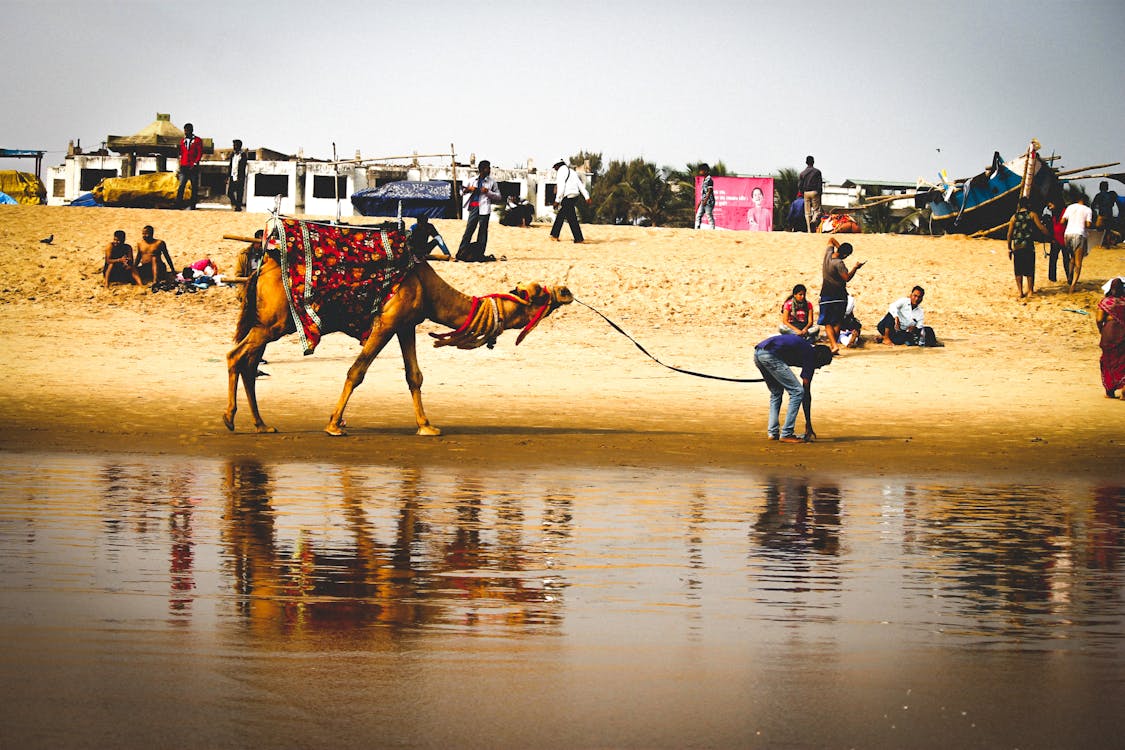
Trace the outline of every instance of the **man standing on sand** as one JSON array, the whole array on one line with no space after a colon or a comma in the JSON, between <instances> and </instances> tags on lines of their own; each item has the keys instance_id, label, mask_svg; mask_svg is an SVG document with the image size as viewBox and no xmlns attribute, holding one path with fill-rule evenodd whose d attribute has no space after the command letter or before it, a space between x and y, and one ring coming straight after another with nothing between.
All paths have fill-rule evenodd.
<instances>
[{"instance_id":1,"label":"man standing on sand","mask_svg":"<svg viewBox=\"0 0 1125 750\"><path fill-rule=\"evenodd\" d=\"M179 179L176 202L177 208L184 208L183 198L186 184L191 183L191 192L190 209L194 209L198 200L198 191L200 168L203 150L202 140L194 135L193 123L185 123L184 128L184 136L179 145L179 162L178 169Z\"/></svg>"},{"instance_id":2,"label":"man standing on sand","mask_svg":"<svg viewBox=\"0 0 1125 750\"><path fill-rule=\"evenodd\" d=\"M1090 208L1085 205L1086 197L1080 193L1075 202L1068 206L1063 214L1062 221L1066 224L1065 235L1066 246L1072 251L1072 272L1070 276L1069 292L1073 293L1079 278L1084 258L1088 248L1088 229L1092 222L1092 213Z\"/></svg>"},{"instance_id":3,"label":"man standing on sand","mask_svg":"<svg viewBox=\"0 0 1125 750\"><path fill-rule=\"evenodd\" d=\"M820 308L818 324L824 326L828 341L828 346L832 354L838 354L840 349L838 339L841 326L845 316L848 297L847 284L866 262L860 261L849 272L844 261L853 251L851 243L841 243L834 237L830 237L821 268L823 276L819 302Z\"/></svg>"},{"instance_id":4,"label":"man standing on sand","mask_svg":"<svg viewBox=\"0 0 1125 750\"><path fill-rule=\"evenodd\" d=\"M234 138L232 152L229 162L229 167L227 179L227 195L234 211L238 212L242 210L246 178L248 154L242 150L242 141Z\"/></svg>"},{"instance_id":5,"label":"man standing on sand","mask_svg":"<svg viewBox=\"0 0 1125 750\"><path fill-rule=\"evenodd\" d=\"M105 286L108 290L111 281L118 282L127 282L131 280L137 285L143 285L142 280L133 264L133 249L125 243L126 235L123 230L115 230L113 240L105 247L104 254L103 274Z\"/></svg>"},{"instance_id":6,"label":"man standing on sand","mask_svg":"<svg viewBox=\"0 0 1125 750\"><path fill-rule=\"evenodd\" d=\"M702 177L700 200L695 219L695 229L701 229L703 217L706 213L710 221L711 228L715 230L714 208L715 202L713 177L711 177L709 164L704 163L699 166L698 174Z\"/></svg>"},{"instance_id":7,"label":"man standing on sand","mask_svg":"<svg viewBox=\"0 0 1125 750\"><path fill-rule=\"evenodd\" d=\"M1102 236L1101 247L1106 248L1112 247L1117 241L1115 228L1114 211L1118 213L1117 219L1120 220L1120 210L1118 206L1118 196L1115 192L1110 190L1108 181L1102 181L1099 185L1099 191L1092 200L1091 209L1093 214L1095 228L1103 232Z\"/></svg>"},{"instance_id":8,"label":"man standing on sand","mask_svg":"<svg viewBox=\"0 0 1125 750\"><path fill-rule=\"evenodd\" d=\"M584 243L584 238L579 223L576 206L579 200L583 199L589 204L590 198L582 179L565 161L559 160L553 167L556 171L556 191L554 205L557 212L550 235L551 241L559 241L564 219L571 229L574 243Z\"/></svg>"},{"instance_id":9,"label":"man standing on sand","mask_svg":"<svg viewBox=\"0 0 1125 750\"><path fill-rule=\"evenodd\" d=\"M807 231L812 233L814 222L818 222L821 212L821 194L823 187L823 181L821 171L814 166L814 157L810 155L806 157L806 169L801 172L798 179L798 195L804 199L804 211Z\"/></svg>"},{"instance_id":10,"label":"man standing on sand","mask_svg":"<svg viewBox=\"0 0 1125 750\"><path fill-rule=\"evenodd\" d=\"M169 273L174 273L175 266L171 258L165 242L154 237L154 229L150 224L142 228L142 238L137 247L135 264L142 278L146 278L152 283L162 280Z\"/></svg>"},{"instance_id":11,"label":"man standing on sand","mask_svg":"<svg viewBox=\"0 0 1125 750\"><path fill-rule=\"evenodd\" d=\"M797 334L780 334L761 341L755 347L754 360L770 392L770 409L767 433L769 439L787 443L813 442L816 436L811 423L811 384L815 370L830 363L832 359L832 352L824 345L812 345ZM806 434L799 439L794 433L798 410L804 408ZM779 426L781 400L785 391L790 395L785 423ZM794 366L802 367L799 382L790 369Z\"/></svg>"},{"instance_id":12,"label":"man standing on sand","mask_svg":"<svg viewBox=\"0 0 1125 750\"><path fill-rule=\"evenodd\" d=\"M502 200L498 185L491 176L491 166L488 160L479 161L477 176L466 178L462 186L463 207L467 214L467 223L457 253L457 260L479 260L484 258L488 239L488 224L490 219L492 203ZM479 227L475 252L469 251L473 235Z\"/></svg>"}]
</instances>

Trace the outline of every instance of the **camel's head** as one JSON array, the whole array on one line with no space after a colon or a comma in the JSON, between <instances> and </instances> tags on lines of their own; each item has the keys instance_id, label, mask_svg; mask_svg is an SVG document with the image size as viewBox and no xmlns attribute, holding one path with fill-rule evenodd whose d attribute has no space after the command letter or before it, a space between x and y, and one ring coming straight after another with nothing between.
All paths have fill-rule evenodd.
<instances>
[{"instance_id":1,"label":"camel's head","mask_svg":"<svg viewBox=\"0 0 1125 750\"><path fill-rule=\"evenodd\" d=\"M573 302L574 298L569 289L564 286L546 286L533 282L519 285L509 294L522 300L528 307L528 321L517 338L516 342L517 346L543 318L550 314L560 306Z\"/></svg>"}]
</instances>

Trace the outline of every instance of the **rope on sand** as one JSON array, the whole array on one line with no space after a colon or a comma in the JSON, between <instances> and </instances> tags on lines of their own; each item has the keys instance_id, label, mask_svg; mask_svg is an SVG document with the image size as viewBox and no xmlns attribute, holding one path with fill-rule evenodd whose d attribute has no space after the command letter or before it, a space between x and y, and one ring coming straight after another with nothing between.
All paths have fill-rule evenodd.
<instances>
[{"instance_id":1,"label":"rope on sand","mask_svg":"<svg viewBox=\"0 0 1125 750\"><path fill-rule=\"evenodd\" d=\"M732 378L702 373L680 368L663 363L649 352L638 342L611 319L594 307L574 297L573 301L589 309L606 321L609 325L628 339L643 353L658 364L673 371L692 376L729 382L748 383L764 382L763 378Z\"/></svg>"}]
</instances>

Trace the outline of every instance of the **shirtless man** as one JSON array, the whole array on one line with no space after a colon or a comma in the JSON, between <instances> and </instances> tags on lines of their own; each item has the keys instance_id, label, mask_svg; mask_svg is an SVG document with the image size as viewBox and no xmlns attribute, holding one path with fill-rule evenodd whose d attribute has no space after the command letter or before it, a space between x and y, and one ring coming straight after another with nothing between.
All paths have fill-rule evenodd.
<instances>
[{"instance_id":1,"label":"shirtless man","mask_svg":"<svg viewBox=\"0 0 1125 750\"><path fill-rule=\"evenodd\" d=\"M142 238L137 247L135 265L139 273L151 283L159 281L175 268L165 242L154 237L154 228L150 225L146 225L142 230Z\"/></svg>"},{"instance_id":2,"label":"shirtless man","mask_svg":"<svg viewBox=\"0 0 1125 750\"><path fill-rule=\"evenodd\" d=\"M107 245L104 251L104 262L103 271L105 286L108 290L111 281L126 282L131 278L136 285L142 285L143 283L133 263L133 252L132 247L125 243L126 235L123 230L116 230L112 241Z\"/></svg>"}]
</instances>

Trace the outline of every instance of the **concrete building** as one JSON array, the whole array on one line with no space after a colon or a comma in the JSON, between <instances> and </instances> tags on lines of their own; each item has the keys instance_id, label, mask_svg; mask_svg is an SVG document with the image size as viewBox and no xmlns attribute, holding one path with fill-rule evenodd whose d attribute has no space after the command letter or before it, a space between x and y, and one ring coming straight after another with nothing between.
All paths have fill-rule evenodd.
<instances>
[{"instance_id":1,"label":"concrete building","mask_svg":"<svg viewBox=\"0 0 1125 750\"><path fill-rule=\"evenodd\" d=\"M454 182L454 195L460 196L459 183L477 172L475 155L466 163L454 164L452 155L416 155L364 160L357 151L355 159L335 161L281 153L267 148L248 149L246 198L246 211L267 212L279 204L282 214L353 217L352 193L398 180L442 180ZM153 122L132 136L108 136L103 148L87 153L77 144L70 143L63 164L46 169L47 204L65 206L94 188L104 178L177 171L178 146L184 131L172 123L169 114L158 113ZM511 168L493 166L492 175L504 196L515 196L533 203L537 218L552 220L555 183L553 171L544 180L530 159L526 166ZM231 148L215 148L210 139L204 138L204 156L201 163L199 208L228 208L230 203L224 194ZM432 158L436 163L423 163Z\"/></svg>"}]
</instances>

